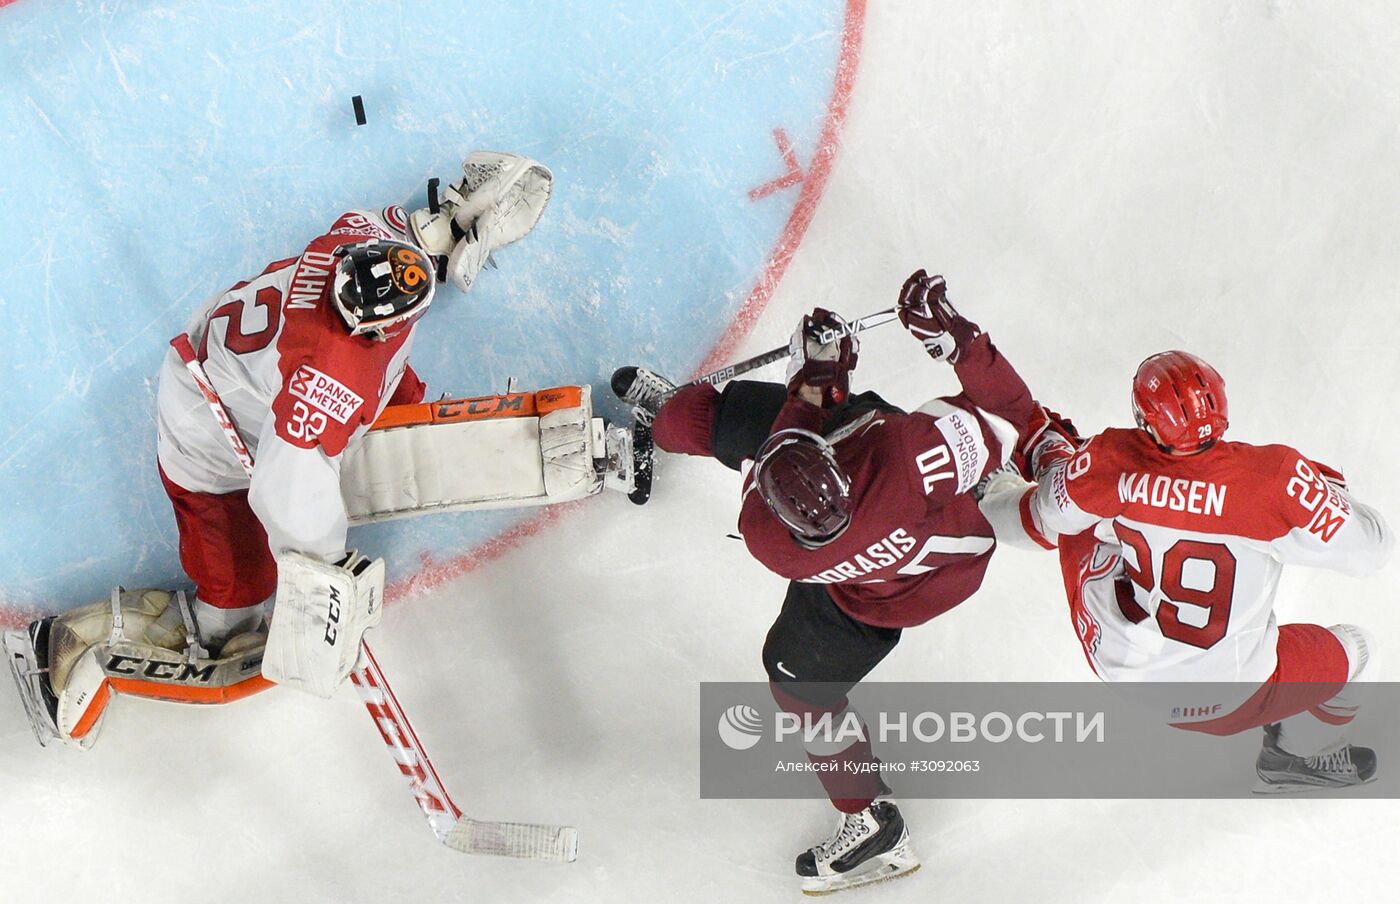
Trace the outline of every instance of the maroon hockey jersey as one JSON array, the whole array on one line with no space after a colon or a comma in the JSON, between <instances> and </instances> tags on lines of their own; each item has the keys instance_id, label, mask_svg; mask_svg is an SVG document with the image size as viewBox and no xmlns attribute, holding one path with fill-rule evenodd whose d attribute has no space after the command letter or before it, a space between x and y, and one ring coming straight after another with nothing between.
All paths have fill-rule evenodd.
<instances>
[{"instance_id":1,"label":"maroon hockey jersey","mask_svg":"<svg viewBox=\"0 0 1400 904\"><path fill-rule=\"evenodd\" d=\"M967 599L980 585L995 545L992 529L969 491L987 474L1009 460L1034 404L1021 377L983 334L968 348L954 367L964 389L959 395L935 399L912 413L876 409L829 412L794 398L783 407L771 431L799 427L824 434L851 480L852 518L849 526L836 540L815 549L800 544L770 511L754 487L752 471L746 479L739 528L750 553L773 572L796 581L827 584L833 600L847 614L864 623L884 627L906 627L923 623Z\"/></svg>"}]
</instances>

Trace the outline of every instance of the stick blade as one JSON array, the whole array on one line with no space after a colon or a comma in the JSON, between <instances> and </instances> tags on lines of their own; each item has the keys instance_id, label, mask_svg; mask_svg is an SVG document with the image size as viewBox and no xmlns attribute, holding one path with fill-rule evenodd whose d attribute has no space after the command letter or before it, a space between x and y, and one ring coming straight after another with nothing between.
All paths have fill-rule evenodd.
<instances>
[{"instance_id":1,"label":"stick blade","mask_svg":"<svg viewBox=\"0 0 1400 904\"><path fill-rule=\"evenodd\" d=\"M577 830L571 827L520 823L481 821L462 816L442 841L450 848L465 853L512 857L527 859L572 862L577 858Z\"/></svg>"}]
</instances>

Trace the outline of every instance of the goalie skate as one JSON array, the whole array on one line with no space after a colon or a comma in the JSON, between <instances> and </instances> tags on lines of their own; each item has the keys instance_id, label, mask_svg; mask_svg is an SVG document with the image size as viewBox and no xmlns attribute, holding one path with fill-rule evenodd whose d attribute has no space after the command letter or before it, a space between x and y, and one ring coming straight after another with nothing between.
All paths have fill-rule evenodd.
<instances>
[{"instance_id":1,"label":"goalie skate","mask_svg":"<svg viewBox=\"0 0 1400 904\"><path fill-rule=\"evenodd\" d=\"M797 857L796 870L802 881L804 895L817 896L899 877L918 870L921 864L912 849L904 820L894 802L881 800L857 813L844 814L832 837Z\"/></svg>"},{"instance_id":2,"label":"goalie skate","mask_svg":"<svg viewBox=\"0 0 1400 904\"><path fill-rule=\"evenodd\" d=\"M47 663L36 650L46 650L48 632L53 616L33 622L25 631L6 631L0 639L26 715L40 745L45 746L59 737L54 714L58 703L46 686Z\"/></svg>"}]
</instances>

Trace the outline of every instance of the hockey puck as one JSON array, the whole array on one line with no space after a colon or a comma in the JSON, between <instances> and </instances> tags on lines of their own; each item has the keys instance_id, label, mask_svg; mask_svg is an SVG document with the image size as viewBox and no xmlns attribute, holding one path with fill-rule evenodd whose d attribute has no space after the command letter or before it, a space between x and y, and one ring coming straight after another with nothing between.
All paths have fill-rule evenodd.
<instances>
[{"instance_id":1,"label":"hockey puck","mask_svg":"<svg viewBox=\"0 0 1400 904\"><path fill-rule=\"evenodd\" d=\"M359 94L352 97L352 102L356 123L361 126L365 125L367 121L362 98Z\"/></svg>"}]
</instances>

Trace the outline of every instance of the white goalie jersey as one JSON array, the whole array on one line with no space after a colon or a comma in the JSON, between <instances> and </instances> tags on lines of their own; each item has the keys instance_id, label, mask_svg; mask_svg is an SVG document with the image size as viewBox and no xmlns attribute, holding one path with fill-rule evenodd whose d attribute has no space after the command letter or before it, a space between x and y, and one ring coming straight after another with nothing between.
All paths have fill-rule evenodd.
<instances>
[{"instance_id":1,"label":"white goalie jersey","mask_svg":"<svg viewBox=\"0 0 1400 904\"><path fill-rule=\"evenodd\" d=\"M385 341L350 334L330 300L337 247L370 239L410 241L403 209L392 206L377 214L357 209L341 216L297 257L272 263L263 273L208 300L185 326L198 357L257 464L250 480L179 356L170 350L162 364L157 401L159 464L167 479L189 491L221 494L247 489L251 505L266 530L273 553L293 550L331 560L343 554L348 521L339 493L342 454L366 431L388 404L420 402L425 388L407 365L416 325Z\"/></svg>"}]
</instances>

